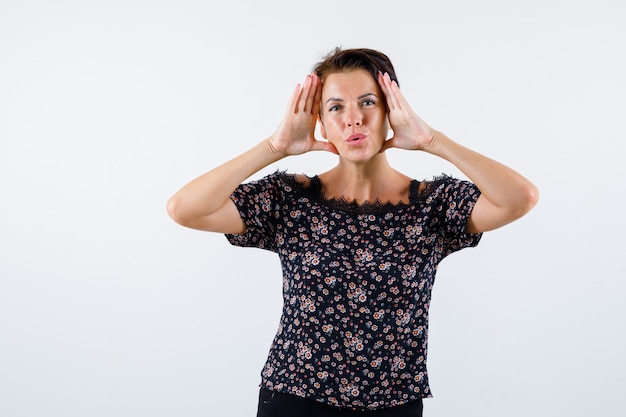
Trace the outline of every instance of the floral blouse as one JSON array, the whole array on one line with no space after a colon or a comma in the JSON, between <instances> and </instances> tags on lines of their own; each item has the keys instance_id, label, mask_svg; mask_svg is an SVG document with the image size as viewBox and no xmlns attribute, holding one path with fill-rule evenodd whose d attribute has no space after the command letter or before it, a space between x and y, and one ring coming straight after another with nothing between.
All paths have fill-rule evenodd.
<instances>
[{"instance_id":1,"label":"floral blouse","mask_svg":"<svg viewBox=\"0 0 626 417\"><path fill-rule=\"evenodd\" d=\"M295 175L276 172L258 180L240 185L231 196L247 227L245 233L225 235L233 245L260 248L276 252L280 258L283 274L283 310L279 326L262 373L261 387L315 400L343 408L361 410L391 407L431 395L426 370L428 319L431 291L439 262L450 253L478 244L481 234L468 234L465 230L472 209L480 193L475 184L445 176L421 184L416 179L411 182L409 203L358 203L324 197L318 176L312 177L306 185L297 181Z\"/></svg>"}]
</instances>

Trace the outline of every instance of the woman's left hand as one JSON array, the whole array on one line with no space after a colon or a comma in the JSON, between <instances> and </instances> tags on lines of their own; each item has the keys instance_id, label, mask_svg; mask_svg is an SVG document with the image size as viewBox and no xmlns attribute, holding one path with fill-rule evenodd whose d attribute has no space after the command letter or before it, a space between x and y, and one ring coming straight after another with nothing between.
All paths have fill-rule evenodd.
<instances>
[{"instance_id":1,"label":"woman's left hand","mask_svg":"<svg viewBox=\"0 0 626 417\"><path fill-rule=\"evenodd\" d=\"M378 82L386 98L390 126L393 131L393 136L384 143L381 152L391 148L396 148L410 150L423 150L429 146L432 142L434 137L435 131L418 116L412 109L400 90L396 82L391 80L387 73L383 74L379 72L378 77Z\"/></svg>"}]
</instances>

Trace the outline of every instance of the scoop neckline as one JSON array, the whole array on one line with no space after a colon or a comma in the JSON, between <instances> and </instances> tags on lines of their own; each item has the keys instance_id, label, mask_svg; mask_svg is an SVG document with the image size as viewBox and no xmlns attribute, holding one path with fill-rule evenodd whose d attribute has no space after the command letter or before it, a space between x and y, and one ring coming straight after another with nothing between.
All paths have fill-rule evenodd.
<instances>
[{"instance_id":1,"label":"scoop neckline","mask_svg":"<svg viewBox=\"0 0 626 417\"><path fill-rule=\"evenodd\" d=\"M348 200L343 197L335 198L337 197L328 198L323 194L321 181L318 175L310 176L303 174L309 181L309 184L298 181L297 176L293 174L290 176L295 184L311 199L319 203L340 211L363 214L378 214L398 211L412 206L418 201L419 195L419 187L421 182L415 179L411 179L409 187L409 202L403 202L393 203L389 201L385 202L378 199L374 201L366 201L362 203L357 203L356 200Z\"/></svg>"}]
</instances>

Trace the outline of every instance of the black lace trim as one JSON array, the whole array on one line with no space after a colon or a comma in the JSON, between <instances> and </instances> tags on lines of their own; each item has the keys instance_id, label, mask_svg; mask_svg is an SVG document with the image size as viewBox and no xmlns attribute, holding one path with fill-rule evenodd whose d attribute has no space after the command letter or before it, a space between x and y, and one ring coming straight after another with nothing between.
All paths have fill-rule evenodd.
<instances>
[{"instance_id":1,"label":"black lace trim","mask_svg":"<svg viewBox=\"0 0 626 417\"><path fill-rule=\"evenodd\" d=\"M429 182L424 183L425 187L421 191L419 190L421 182L417 180L412 180L410 185L409 194L409 203L404 202L394 203L389 201L385 202L378 199L372 202L368 201L359 204L356 200L347 200L343 197L337 198L326 198L323 193L320 180L318 176L308 177L308 184L298 181L295 174L289 174L283 173L286 182L295 189L299 190L303 195L311 200L324 204L334 210L363 214L383 214L413 206L417 202L430 192L433 183Z\"/></svg>"}]
</instances>

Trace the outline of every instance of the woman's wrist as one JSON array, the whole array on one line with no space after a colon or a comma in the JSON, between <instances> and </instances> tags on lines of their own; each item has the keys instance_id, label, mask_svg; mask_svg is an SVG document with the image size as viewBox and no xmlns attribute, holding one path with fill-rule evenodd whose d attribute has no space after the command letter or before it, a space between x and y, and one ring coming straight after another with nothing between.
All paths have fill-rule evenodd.
<instances>
[{"instance_id":1,"label":"woman's wrist","mask_svg":"<svg viewBox=\"0 0 626 417\"><path fill-rule=\"evenodd\" d=\"M269 137L264 140L264 141L269 152L271 158L277 160L281 159L287 156L288 155L283 152L279 151L274 145L272 141L274 135L270 135Z\"/></svg>"},{"instance_id":2,"label":"woman's wrist","mask_svg":"<svg viewBox=\"0 0 626 417\"><path fill-rule=\"evenodd\" d=\"M450 139L441 132L433 129L431 133L431 140L422 150L428 153L432 154L436 156L443 157L444 151L445 151L446 143Z\"/></svg>"}]
</instances>

